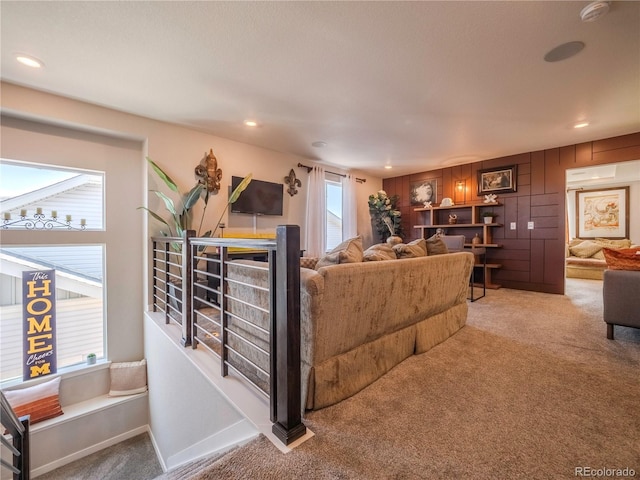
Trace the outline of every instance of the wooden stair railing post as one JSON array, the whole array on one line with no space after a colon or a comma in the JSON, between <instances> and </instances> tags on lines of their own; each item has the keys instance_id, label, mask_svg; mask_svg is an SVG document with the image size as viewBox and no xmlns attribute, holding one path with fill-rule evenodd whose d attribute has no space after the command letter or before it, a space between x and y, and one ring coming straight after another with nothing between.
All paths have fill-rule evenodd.
<instances>
[{"instance_id":1,"label":"wooden stair railing post","mask_svg":"<svg viewBox=\"0 0 640 480\"><path fill-rule=\"evenodd\" d=\"M301 416L301 371L300 286L300 227L296 225L281 225L276 228L276 255L275 264L271 264L271 268L275 268L275 283L270 285L271 292L275 291L275 316L272 315L271 334L271 355L276 357L271 361L271 383L275 383L275 394L269 399L272 403L271 411L275 416L272 431L280 441L287 445L304 435L307 431Z\"/></svg>"},{"instance_id":2,"label":"wooden stair railing post","mask_svg":"<svg viewBox=\"0 0 640 480\"><path fill-rule=\"evenodd\" d=\"M21 453L20 457L17 459L14 458L14 465L19 468L21 473L18 478L21 480L30 480L30 420L28 416L20 417L20 422L24 428L23 434L17 442L14 437L14 446L20 449ZM18 464L16 466L16 459Z\"/></svg>"},{"instance_id":3,"label":"wooden stair railing post","mask_svg":"<svg viewBox=\"0 0 640 480\"><path fill-rule=\"evenodd\" d=\"M193 324L192 326L193 314L192 308L193 302L193 252L194 248L189 240L197 234L194 230L187 230L183 232L182 255L182 310L181 314L182 318L182 333L181 346L186 347L192 345L192 338Z\"/></svg>"}]
</instances>

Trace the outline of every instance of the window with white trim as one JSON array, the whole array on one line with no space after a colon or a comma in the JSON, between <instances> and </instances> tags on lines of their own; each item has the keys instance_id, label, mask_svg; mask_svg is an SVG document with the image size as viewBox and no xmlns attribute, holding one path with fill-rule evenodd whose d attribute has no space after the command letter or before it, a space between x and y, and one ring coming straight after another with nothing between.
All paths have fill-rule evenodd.
<instances>
[{"instance_id":1,"label":"window with white trim","mask_svg":"<svg viewBox=\"0 0 640 480\"><path fill-rule=\"evenodd\" d=\"M28 241L17 244L0 246L0 380L4 381L22 377L25 358L23 350L23 305L22 272L49 270L55 270L56 288L55 294L56 304L55 326L57 363L58 369L84 363L88 354L93 352L99 360L106 355L105 316L105 243L95 243L105 232L104 173L1 159L0 165L0 226L2 230L30 230L39 234L27 237ZM86 230L94 231L93 242L87 243ZM42 235L42 232L69 232L63 238L55 234Z\"/></svg>"},{"instance_id":2,"label":"window with white trim","mask_svg":"<svg viewBox=\"0 0 640 480\"><path fill-rule=\"evenodd\" d=\"M343 210L343 199L342 184L339 178L333 178L337 176L330 174L326 174L325 184L326 202L326 223L325 227L326 241L326 248L328 252L343 241L343 230L342 226Z\"/></svg>"}]
</instances>

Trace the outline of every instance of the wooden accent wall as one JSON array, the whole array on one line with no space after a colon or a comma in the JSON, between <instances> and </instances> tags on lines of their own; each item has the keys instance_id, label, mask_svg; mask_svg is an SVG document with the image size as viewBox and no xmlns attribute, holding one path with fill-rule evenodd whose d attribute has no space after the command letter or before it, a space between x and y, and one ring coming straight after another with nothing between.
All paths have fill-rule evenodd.
<instances>
[{"instance_id":1,"label":"wooden accent wall","mask_svg":"<svg viewBox=\"0 0 640 480\"><path fill-rule=\"evenodd\" d=\"M488 261L502 264L502 268L492 272L492 281L508 288L564 294L564 265L566 234L566 169L635 160L640 159L640 132L633 134L540 151L526 153L382 180L383 187L389 195L399 194L403 228L407 241L417 238L419 233L413 226L421 222L410 204L409 193L411 184L420 180L437 179L437 197L438 203L444 197L455 198L454 187L456 180L465 180L467 189L465 203L482 202L483 196L477 196L477 170L505 166L517 164L517 192L498 195L503 205L493 208L499 215L497 222L504 226L492 229L494 243L501 244L502 248L489 249ZM534 230L527 230L528 221L534 221ZM517 230L508 229L511 222L517 222Z\"/></svg>"}]
</instances>

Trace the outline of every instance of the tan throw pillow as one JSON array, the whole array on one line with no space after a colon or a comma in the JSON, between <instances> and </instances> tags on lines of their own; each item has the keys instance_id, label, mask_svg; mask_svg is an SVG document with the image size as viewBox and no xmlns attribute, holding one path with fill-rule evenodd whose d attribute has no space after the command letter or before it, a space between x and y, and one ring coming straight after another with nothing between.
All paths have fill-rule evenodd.
<instances>
[{"instance_id":1,"label":"tan throw pillow","mask_svg":"<svg viewBox=\"0 0 640 480\"><path fill-rule=\"evenodd\" d=\"M410 258L415 258L420 257L427 256L427 242L423 239L418 239L406 244L399 244L394 246L393 249L396 255L399 259Z\"/></svg>"},{"instance_id":2,"label":"tan throw pillow","mask_svg":"<svg viewBox=\"0 0 640 480\"><path fill-rule=\"evenodd\" d=\"M571 255L582 258L588 258L592 256L601 250L604 247L598 243L588 240L586 240L578 244L569 248Z\"/></svg>"},{"instance_id":3,"label":"tan throw pillow","mask_svg":"<svg viewBox=\"0 0 640 480\"><path fill-rule=\"evenodd\" d=\"M446 245L439 236L435 235L426 240L427 254L429 256L434 255L445 254L449 253Z\"/></svg>"},{"instance_id":4,"label":"tan throw pillow","mask_svg":"<svg viewBox=\"0 0 640 480\"><path fill-rule=\"evenodd\" d=\"M615 240L603 238L596 238L595 241L603 247L611 248L615 249L616 248L631 248L631 241L628 239L623 239Z\"/></svg>"},{"instance_id":5,"label":"tan throw pillow","mask_svg":"<svg viewBox=\"0 0 640 480\"><path fill-rule=\"evenodd\" d=\"M317 270L325 266L347 263L358 263L363 261L363 253L362 238L358 236L346 240L337 246L318 261L315 268Z\"/></svg>"},{"instance_id":6,"label":"tan throw pillow","mask_svg":"<svg viewBox=\"0 0 640 480\"><path fill-rule=\"evenodd\" d=\"M627 270L640 271L640 248L617 249L605 248L603 250L608 268L612 270Z\"/></svg>"},{"instance_id":7,"label":"tan throw pillow","mask_svg":"<svg viewBox=\"0 0 640 480\"><path fill-rule=\"evenodd\" d=\"M604 252L601 250L597 252L590 258L601 260L605 260Z\"/></svg>"},{"instance_id":8,"label":"tan throw pillow","mask_svg":"<svg viewBox=\"0 0 640 480\"><path fill-rule=\"evenodd\" d=\"M385 243L381 243L372 246L365 250L363 254L363 261L375 261L396 260L397 258L396 254L393 248L389 245Z\"/></svg>"},{"instance_id":9,"label":"tan throw pillow","mask_svg":"<svg viewBox=\"0 0 640 480\"><path fill-rule=\"evenodd\" d=\"M317 263L319 259L318 257L301 257L300 261L300 265L302 268L315 269Z\"/></svg>"},{"instance_id":10,"label":"tan throw pillow","mask_svg":"<svg viewBox=\"0 0 640 480\"><path fill-rule=\"evenodd\" d=\"M30 423L32 424L46 420L63 414L61 406L59 402L59 388L61 379L58 377L49 381L25 388L13 390L8 390L3 392L12 408L18 417L26 415L30 415Z\"/></svg>"},{"instance_id":11,"label":"tan throw pillow","mask_svg":"<svg viewBox=\"0 0 640 480\"><path fill-rule=\"evenodd\" d=\"M110 367L110 372L111 382L109 396L119 396L136 394L146 392L147 386L146 359L135 362L128 362L112 363Z\"/></svg>"}]
</instances>

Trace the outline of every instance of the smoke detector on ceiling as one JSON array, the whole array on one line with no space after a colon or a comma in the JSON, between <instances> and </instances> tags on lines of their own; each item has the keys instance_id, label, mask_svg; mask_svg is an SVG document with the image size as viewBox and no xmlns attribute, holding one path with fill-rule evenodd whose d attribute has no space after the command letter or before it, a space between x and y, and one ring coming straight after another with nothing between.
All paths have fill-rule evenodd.
<instances>
[{"instance_id":1,"label":"smoke detector on ceiling","mask_svg":"<svg viewBox=\"0 0 640 480\"><path fill-rule=\"evenodd\" d=\"M609 11L611 1L602 0L592 2L581 10L580 16L583 22L592 22L596 20L600 17L604 15Z\"/></svg>"}]
</instances>

